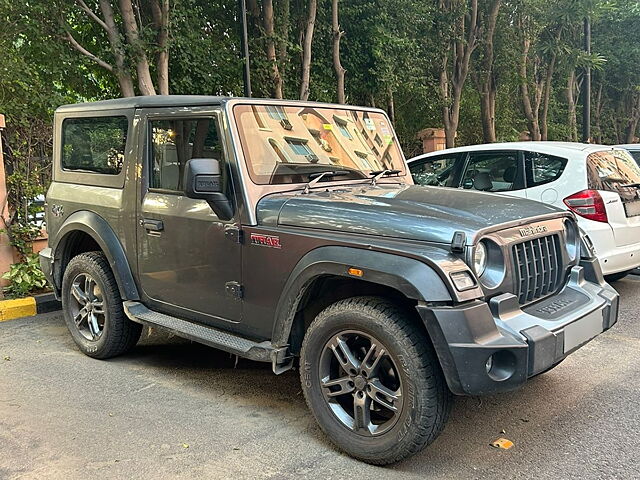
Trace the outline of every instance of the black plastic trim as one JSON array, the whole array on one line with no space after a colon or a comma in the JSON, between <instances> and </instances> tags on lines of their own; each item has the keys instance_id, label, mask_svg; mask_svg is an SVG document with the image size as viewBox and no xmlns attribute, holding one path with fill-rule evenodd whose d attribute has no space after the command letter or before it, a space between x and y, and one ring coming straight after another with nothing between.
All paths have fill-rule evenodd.
<instances>
[{"instance_id":1,"label":"black plastic trim","mask_svg":"<svg viewBox=\"0 0 640 480\"><path fill-rule=\"evenodd\" d=\"M363 270L364 274L360 279L373 283L388 286L397 290L410 299L433 302L452 302L451 295L439 275L429 266L417 260L397 255L362 249L348 247L329 246L317 248L305 255L298 263L288 278L277 305L272 338L275 345L287 345L290 332L299 303L305 291L315 279L323 275L333 275L351 278L347 272L349 266Z\"/></svg>"},{"instance_id":2,"label":"black plastic trim","mask_svg":"<svg viewBox=\"0 0 640 480\"><path fill-rule=\"evenodd\" d=\"M66 220L57 233L55 241L52 247L54 263L53 281L58 282L61 278L60 272L54 269L59 269L67 243L73 232L82 231L94 239L106 256L117 282L121 297L125 300L136 300L140 299L137 287L124 251L119 239L106 220L93 212L87 211L80 211L74 213ZM55 288L59 289L61 285L55 284Z\"/></svg>"}]
</instances>

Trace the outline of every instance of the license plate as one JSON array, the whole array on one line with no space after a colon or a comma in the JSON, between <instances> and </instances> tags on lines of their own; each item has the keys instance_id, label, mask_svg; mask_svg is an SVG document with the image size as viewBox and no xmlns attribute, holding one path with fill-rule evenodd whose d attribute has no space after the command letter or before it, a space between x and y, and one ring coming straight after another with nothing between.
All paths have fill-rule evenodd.
<instances>
[{"instance_id":1,"label":"license plate","mask_svg":"<svg viewBox=\"0 0 640 480\"><path fill-rule=\"evenodd\" d=\"M593 338L603 331L603 321L602 312L598 310L568 325L564 329L564 354L585 343Z\"/></svg>"},{"instance_id":2,"label":"license plate","mask_svg":"<svg viewBox=\"0 0 640 480\"><path fill-rule=\"evenodd\" d=\"M640 215L640 201L634 201L632 202L628 202L624 204L625 212L627 217L631 217L638 216Z\"/></svg>"}]
</instances>

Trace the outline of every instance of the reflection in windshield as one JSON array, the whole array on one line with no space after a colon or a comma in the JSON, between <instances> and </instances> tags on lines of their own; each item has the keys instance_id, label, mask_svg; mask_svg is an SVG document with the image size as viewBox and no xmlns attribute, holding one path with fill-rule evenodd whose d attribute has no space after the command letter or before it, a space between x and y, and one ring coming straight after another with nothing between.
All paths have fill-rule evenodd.
<instances>
[{"instance_id":1,"label":"reflection in windshield","mask_svg":"<svg viewBox=\"0 0 640 480\"><path fill-rule=\"evenodd\" d=\"M628 152L621 150L614 150L610 151L595 152L590 154L587 161L589 188L596 190L612 191L619 194L624 202L638 199L640 191L634 185L640 183L640 168Z\"/></svg>"},{"instance_id":2,"label":"reflection in windshield","mask_svg":"<svg viewBox=\"0 0 640 480\"><path fill-rule=\"evenodd\" d=\"M234 111L249 172L252 180L258 184L282 184L307 182L311 173L335 170L346 170L348 175L343 178L368 178L370 172L375 171L399 169L404 175L404 161L388 119L382 113L323 107L265 105L236 105Z\"/></svg>"}]
</instances>

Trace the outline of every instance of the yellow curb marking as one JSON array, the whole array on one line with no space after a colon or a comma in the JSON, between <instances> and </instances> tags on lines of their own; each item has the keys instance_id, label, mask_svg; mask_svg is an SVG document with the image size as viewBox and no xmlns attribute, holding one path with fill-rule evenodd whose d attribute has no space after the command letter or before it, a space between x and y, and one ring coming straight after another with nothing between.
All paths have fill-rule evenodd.
<instances>
[{"instance_id":1,"label":"yellow curb marking","mask_svg":"<svg viewBox=\"0 0 640 480\"><path fill-rule=\"evenodd\" d=\"M37 311L36 306L36 302L34 297L20 298L22 299L6 300L0 301L0 322L23 317L36 315Z\"/></svg>"}]
</instances>

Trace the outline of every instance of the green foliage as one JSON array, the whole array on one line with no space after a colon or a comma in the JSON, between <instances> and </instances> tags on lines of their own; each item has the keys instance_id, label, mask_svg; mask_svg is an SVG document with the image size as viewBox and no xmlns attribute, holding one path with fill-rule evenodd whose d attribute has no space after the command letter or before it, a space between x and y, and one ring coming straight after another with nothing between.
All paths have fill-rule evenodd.
<instances>
[{"instance_id":1,"label":"green foliage","mask_svg":"<svg viewBox=\"0 0 640 480\"><path fill-rule=\"evenodd\" d=\"M7 289L7 293L13 297L23 297L36 291L44 289L47 284L46 278L40 268L38 255L33 253L26 256L23 262L11 265L10 270L1 277L10 281L10 285Z\"/></svg>"},{"instance_id":2,"label":"green foliage","mask_svg":"<svg viewBox=\"0 0 640 480\"><path fill-rule=\"evenodd\" d=\"M622 142L634 115L633 107L640 85L640 8L636 0L503 0L494 37L497 140L516 140L527 127L524 119L518 67L524 34L531 39L530 86L543 77L552 55L557 57L552 83L548 122L550 140L566 140L572 135L568 126L567 80L572 71L576 73L577 98L586 65L592 67L594 121L602 125L596 138L603 142ZM80 2L40 0L25 2L0 0L0 23L4 28L0 41L0 112L7 114L7 170L14 176L11 203L23 209L29 183L46 190L51 152L51 119L53 110L63 103L110 98L120 95L116 76L72 49L64 36L67 28L82 45L111 64L115 63L105 30L82 10ZM426 127L442 127L442 106L438 93L441 53L451 38L459 38L461 12L468 11L470 0L425 1L415 0L340 0L340 25L345 34L341 42L341 60L346 72L346 102L389 108L393 100L397 132L408 155L421 151L416 133ZM243 95L241 56L237 0L178 0L171 2L169 50L170 93L178 94ZM308 0L274 0L278 60L286 99L299 97L302 32L307 13ZM311 74L310 99L333 102L337 98L332 59L331 0L318 0ZM478 88L473 74L482 73L482 42L474 54L462 98L457 144L482 141ZM253 88L255 96L270 96L271 90L262 17L249 15L249 27ZM141 46L147 53L155 76L155 32L150 23L150 0L134 1L141 28ZM592 16L593 54L583 53L582 27L585 14ZM84 0L94 12L101 14L98 0ZM121 22L118 2L112 1L117 22ZM485 16L488 2L479 1L481 14ZM33 164L25 171L22 166L27 160ZM581 119L579 105L576 117L579 128ZM263 0L256 0L259 9Z\"/></svg>"},{"instance_id":3,"label":"green foliage","mask_svg":"<svg viewBox=\"0 0 640 480\"><path fill-rule=\"evenodd\" d=\"M16 248L21 259L26 259L32 252L32 242L41 235L41 229L32 223L20 221L17 221L4 231L9 235L11 245Z\"/></svg>"}]
</instances>

